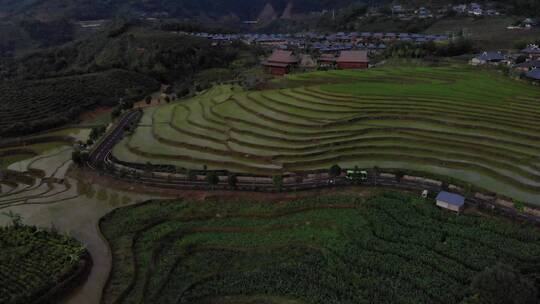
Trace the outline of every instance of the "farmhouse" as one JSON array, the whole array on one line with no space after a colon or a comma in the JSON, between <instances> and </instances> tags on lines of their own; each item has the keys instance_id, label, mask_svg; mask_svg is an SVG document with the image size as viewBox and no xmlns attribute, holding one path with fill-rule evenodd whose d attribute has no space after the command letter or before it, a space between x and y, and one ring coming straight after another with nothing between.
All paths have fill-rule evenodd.
<instances>
[{"instance_id":1,"label":"farmhouse","mask_svg":"<svg viewBox=\"0 0 540 304\"><path fill-rule=\"evenodd\" d=\"M528 61L518 64L514 65L513 68L518 71L523 72L528 72L532 70L540 68L540 60L531 60L533 61Z\"/></svg>"},{"instance_id":2,"label":"farmhouse","mask_svg":"<svg viewBox=\"0 0 540 304\"><path fill-rule=\"evenodd\" d=\"M262 65L267 69L267 72L273 75L282 76L290 72L292 68L298 64L298 59L293 55L292 51L275 50L271 56L267 60L263 61Z\"/></svg>"},{"instance_id":3,"label":"farmhouse","mask_svg":"<svg viewBox=\"0 0 540 304\"><path fill-rule=\"evenodd\" d=\"M540 59L540 47L537 45L532 44L530 45L529 45L524 49L520 52L522 53L528 57L533 60L537 60Z\"/></svg>"},{"instance_id":4,"label":"farmhouse","mask_svg":"<svg viewBox=\"0 0 540 304\"><path fill-rule=\"evenodd\" d=\"M540 69L538 68L526 73L525 75L527 78L537 82L540 82Z\"/></svg>"},{"instance_id":5,"label":"farmhouse","mask_svg":"<svg viewBox=\"0 0 540 304\"><path fill-rule=\"evenodd\" d=\"M442 191L444 192L440 192L436 198L436 205L442 208L457 212L458 212L462 211L464 207L465 199L463 196L457 194L446 192Z\"/></svg>"},{"instance_id":6,"label":"farmhouse","mask_svg":"<svg viewBox=\"0 0 540 304\"><path fill-rule=\"evenodd\" d=\"M353 51L342 51L336 61L339 69L367 69L369 66L369 62L368 55L367 51L362 51L357 50Z\"/></svg>"},{"instance_id":7,"label":"farmhouse","mask_svg":"<svg viewBox=\"0 0 540 304\"><path fill-rule=\"evenodd\" d=\"M503 55L499 52L485 52L479 55L478 55L471 60L470 64L475 66L479 65L492 64L497 64L505 60L505 56Z\"/></svg>"}]
</instances>

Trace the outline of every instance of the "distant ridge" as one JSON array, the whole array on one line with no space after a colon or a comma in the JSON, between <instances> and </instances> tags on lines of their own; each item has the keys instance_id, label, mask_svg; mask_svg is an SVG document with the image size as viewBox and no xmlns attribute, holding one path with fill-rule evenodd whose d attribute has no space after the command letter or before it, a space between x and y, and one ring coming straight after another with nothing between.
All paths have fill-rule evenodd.
<instances>
[{"instance_id":1,"label":"distant ridge","mask_svg":"<svg viewBox=\"0 0 540 304\"><path fill-rule=\"evenodd\" d=\"M277 19L277 14L274 8L271 3L267 3L261 12L258 17L258 20L263 23L268 23L276 19Z\"/></svg>"},{"instance_id":2,"label":"distant ridge","mask_svg":"<svg viewBox=\"0 0 540 304\"><path fill-rule=\"evenodd\" d=\"M292 19L292 14L294 6L293 1L289 1L281 17L281 19Z\"/></svg>"}]
</instances>

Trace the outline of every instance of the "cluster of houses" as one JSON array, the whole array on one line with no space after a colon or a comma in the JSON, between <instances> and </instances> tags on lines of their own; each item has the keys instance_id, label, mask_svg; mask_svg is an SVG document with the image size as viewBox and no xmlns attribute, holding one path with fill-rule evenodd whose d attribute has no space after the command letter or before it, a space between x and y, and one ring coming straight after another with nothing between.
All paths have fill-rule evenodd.
<instances>
[{"instance_id":1,"label":"cluster of houses","mask_svg":"<svg viewBox=\"0 0 540 304\"><path fill-rule=\"evenodd\" d=\"M452 6L452 11L453 11L460 15L479 16L497 16L501 14L501 13L492 8L486 7L481 4L472 2L474 3L466 4L461 4Z\"/></svg>"},{"instance_id":2,"label":"cluster of houses","mask_svg":"<svg viewBox=\"0 0 540 304\"><path fill-rule=\"evenodd\" d=\"M519 29L517 30L523 29L527 30L532 29L538 27L539 23L536 19L531 18L527 18L522 21L514 25L509 26L506 28L510 30L514 30Z\"/></svg>"},{"instance_id":3,"label":"cluster of houses","mask_svg":"<svg viewBox=\"0 0 540 304\"><path fill-rule=\"evenodd\" d=\"M311 33L285 34L220 34L198 33L185 33L194 36L212 40L214 45L226 44L235 41L242 41L250 45L255 45L272 49L292 50L296 50L300 49L309 51L311 50L318 51L322 53L332 53L349 50L359 49L371 52L375 52L383 50L387 48L389 44L400 42L422 43L447 41L449 37L445 35L431 35L404 33L361 32L342 32L330 34Z\"/></svg>"},{"instance_id":4,"label":"cluster of houses","mask_svg":"<svg viewBox=\"0 0 540 304\"><path fill-rule=\"evenodd\" d=\"M463 16L498 16L502 14L493 8L477 3L469 3L471 4L466 4L434 6L429 8L423 6L414 8L405 6L400 4L392 5L391 10L392 16L396 17L402 20L411 20L415 18L421 19L432 18L440 18L445 16L452 12L455 14Z\"/></svg>"},{"instance_id":5,"label":"cluster of houses","mask_svg":"<svg viewBox=\"0 0 540 304\"><path fill-rule=\"evenodd\" d=\"M345 50L338 53L340 54L322 54L315 60L311 55L303 54L296 56L292 51L276 49L269 57L262 62L262 65L269 74L277 76L282 76L296 69L300 69L303 71L316 69L321 67L326 68L353 69L367 69L369 66L369 61L368 52L365 50Z\"/></svg>"},{"instance_id":6,"label":"cluster of houses","mask_svg":"<svg viewBox=\"0 0 540 304\"><path fill-rule=\"evenodd\" d=\"M505 65L510 66L513 70L534 81L540 81L540 47L537 45L531 44L524 49L517 53L508 55L498 51L484 52L474 57L470 62L471 64L476 66L485 65Z\"/></svg>"}]
</instances>

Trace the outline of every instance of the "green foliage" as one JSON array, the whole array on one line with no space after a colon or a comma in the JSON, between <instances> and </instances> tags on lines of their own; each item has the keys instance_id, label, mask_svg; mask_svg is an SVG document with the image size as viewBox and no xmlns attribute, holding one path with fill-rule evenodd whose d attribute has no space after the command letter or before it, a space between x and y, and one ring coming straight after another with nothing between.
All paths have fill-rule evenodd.
<instances>
[{"instance_id":1,"label":"green foliage","mask_svg":"<svg viewBox=\"0 0 540 304\"><path fill-rule=\"evenodd\" d=\"M31 227L18 225L9 227L0 227L0 276L0 303L17 304L32 303L54 287L77 269L81 258L87 254L85 248L79 243L71 238Z\"/></svg>"},{"instance_id":2,"label":"green foliage","mask_svg":"<svg viewBox=\"0 0 540 304\"><path fill-rule=\"evenodd\" d=\"M228 184L232 189L236 189L237 183L238 183L238 179L236 174L229 174L228 177Z\"/></svg>"},{"instance_id":3,"label":"green foliage","mask_svg":"<svg viewBox=\"0 0 540 304\"><path fill-rule=\"evenodd\" d=\"M531 304L538 303L538 291L533 282L511 267L503 264L498 264L488 267L476 275L471 285L473 296L465 303L476 304Z\"/></svg>"},{"instance_id":4,"label":"green foliage","mask_svg":"<svg viewBox=\"0 0 540 304\"><path fill-rule=\"evenodd\" d=\"M88 154L86 153L84 153L80 150L79 149L75 149L72 153L72 159L74 163L78 166L83 166L88 159Z\"/></svg>"},{"instance_id":5,"label":"green foliage","mask_svg":"<svg viewBox=\"0 0 540 304\"><path fill-rule=\"evenodd\" d=\"M208 184L212 187L216 186L219 182L219 178L218 174L214 171L208 171L206 175L206 180Z\"/></svg>"},{"instance_id":6,"label":"green foliage","mask_svg":"<svg viewBox=\"0 0 540 304\"><path fill-rule=\"evenodd\" d=\"M520 212L523 212L525 209L525 203L521 201L515 201L514 204L514 208Z\"/></svg>"},{"instance_id":7,"label":"green foliage","mask_svg":"<svg viewBox=\"0 0 540 304\"><path fill-rule=\"evenodd\" d=\"M141 98L144 94L154 90L158 87L158 83L152 79L136 73L119 70L112 70L107 72L100 73L32 81L5 81L0 83L0 99L4 100L0 106L1 111L0 118L0 135L7 136L20 135L43 130L65 124L77 119L82 112L90 110L98 106L114 105L120 96L124 97L126 101L132 101Z\"/></svg>"},{"instance_id":8,"label":"green foliage","mask_svg":"<svg viewBox=\"0 0 540 304\"><path fill-rule=\"evenodd\" d=\"M272 179L274 186L279 190L277 191L281 191L281 190L283 186L283 176L281 175L275 175L277 176L273 176Z\"/></svg>"},{"instance_id":9,"label":"green foliage","mask_svg":"<svg viewBox=\"0 0 540 304\"><path fill-rule=\"evenodd\" d=\"M462 55L471 53L474 51L472 41L465 39L459 39L446 44L437 44L432 42L420 44L408 42L401 42L390 45L384 52L384 56L388 57L407 58L423 58L429 56L449 57Z\"/></svg>"},{"instance_id":10,"label":"green foliage","mask_svg":"<svg viewBox=\"0 0 540 304\"><path fill-rule=\"evenodd\" d=\"M96 126L98 127L93 127L90 133L89 138L95 141L101 137L106 131L106 127L104 126Z\"/></svg>"},{"instance_id":11,"label":"green foliage","mask_svg":"<svg viewBox=\"0 0 540 304\"><path fill-rule=\"evenodd\" d=\"M342 168L338 165L333 165L329 170L329 176L334 178L340 176L342 172Z\"/></svg>"},{"instance_id":12,"label":"green foliage","mask_svg":"<svg viewBox=\"0 0 540 304\"><path fill-rule=\"evenodd\" d=\"M10 212L4 212L1 214L7 217L11 220L13 227L21 227L22 225L22 216L19 214L15 213L11 210L8 211Z\"/></svg>"},{"instance_id":13,"label":"green foliage","mask_svg":"<svg viewBox=\"0 0 540 304\"><path fill-rule=\"evenodd\" d=\"M104 303L200 303L203 299L242 296L280 297L307 303L458 303L479 293L491 290L491 286L473 284L473 280L487 267L500 263L527 271L521 274L513 272L510 285L515 291L530 295L526 280L539 276L540 234L534 228L509 223L503 220L469 215L456 215L436 208L432 200L424 200L405 194L390 192L366 200L353 196L322 196L291 201L281 204L269 204L265 202L212 200L203 202L177 201L156 201L117 210L104 218L101 228L110 243L115 264L104 295Z\"/></svg>"}]
</instances>

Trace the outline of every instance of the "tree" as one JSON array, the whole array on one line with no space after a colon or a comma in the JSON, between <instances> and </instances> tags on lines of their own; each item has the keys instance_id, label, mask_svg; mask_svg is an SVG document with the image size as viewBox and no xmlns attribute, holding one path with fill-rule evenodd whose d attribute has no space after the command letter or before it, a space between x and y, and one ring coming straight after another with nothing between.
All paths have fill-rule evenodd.
<instances>
[{"instance_id":1,"label":"tree","mask_svg":"<svg viewBox=\"0 0 540 304\"><path fill-rule=\"evenodd\" d=\"M376 185L377 185L378 182L378 178L380 174L380 168L378 166L374 166L373 171L373 184Z\"/></svg>"},{"instance_id":2,"label":"tree","mask_svg":"<svg viewBox=\"0 0 540 304\"><path fill-rule=\"evenodd\" d=\"M72 152L72 161L78 166L82 166L83 162L82 164L81 151L77 149Z\"/></svg>"},{"instance_id":3,"label":"tree","mask_svg":"<svg viewBox=\"0 0 540 304\"><path fill-rule=\"evenodd\" d=\"M122 111L120 107L115 107L113 111L111 113L111 117L114 119L120 116L121 112Z\"/></svg>"},{"instance_id":4,"label":"tree","mask_svg":"<svg viewBox=\"0 0 540 304\"><path fill-rule=\"evenodd\" d=\"M514 201L514 207L517 211L522 212L525 210L525 203L521 201Z\"/></svg>"},{"instance_id":5,"label":"tree","mask_svg":"<svg viewBox=\"0 0 540 304\"><path fill-rule=\"evenodd\" d=\"M283 176L281 175L275 175L277 176L273 176L272 180L274 185L278 190L279 191L281 191L283 186Z\"/></svg>"},{"instance_id":6,"label":"tree","mask_svg":"<svg viewBox=\"0 0 540 304\"><path fill-rule=\"evenodd\" d=\"M538 291L533 282L529 280L510 266L503 264L497 264L483 270L475 276L471 284L472 296L465 301L465 303L472 304L532 304L537 303L537 297Z\"/></svg>"},{"instance_id":7,"label":"tree","mask_svg":"<svg viewBox=\"0 0 540 304\"><path fill-rule=\"evenodd\" d=\"M75 162L75 158L74 161L75 163L80 166L84 166L89 160L90 159L90 155L89 155L88 151L82 150L84 151L78 150L78 155L76 156L78 159L79 163ZM72 156L73 158L73 155Z\"/></svg>"},{"instance_id":8,"label":"tree","mask_svg":"<svg viewBox=\"0 0 540 304\"><path fill-rule=\"evenodd\" d=\"M337 177L341 175L342 169L339 165L335 164L337 165L333 165L329 170L329 176L333 178Z\"/></svg>"},{"instance_id":9,"label":"tree","mask_svg":"<svg viewBox=\"0 0 540 304\"><path fill-rule=\"evenodd\" d=\"M11 210L7 211L9 212L4 212L2 213L3 215L8 217L12 222L12 225L17 228L22 226L22 216L19 214L15 213Z\"/></svg>"},{"instance_id":10,"label":"tree","mask_svg":"<svg viewBox=\"0 0 540 304\"><path fill-rule=\"evenodd\" d=\"M238 180L237 175L233 173L228 175L228 184L232 189L236 189Z\"/></svg>"},{"instance_id":11,"label":"tree","mask_svg":"<svg viewBox=\"0 0 540 304\"><path fill-rule=\"evenodd\" d=\"M197 172L192 170L188 170L186 174L187 177L189 181L197 181Z\"/></svg>"},{"instance_id":12,"label":"tree","mask_svg":"<svg viewBox=\"0 0 540 304\"><path fill-rule=\"evenodd\" d=\"M401 181L405 174L403 171L400 170L396 172L395 175L396 182L399 182L397 183L401 182Z\"/></svg>"},{"instance_id":13,"label":"tree","mask_svg":"<svg viewBox=\"0 0 540 304\"><path fill-rule=\"evenodd\" d=\"M212 190L214 190L214 188L219 182L219 177L215 171L208 171L206 175L206 180L209 185L210 185Z\"/></svg>"}]
</instances>

